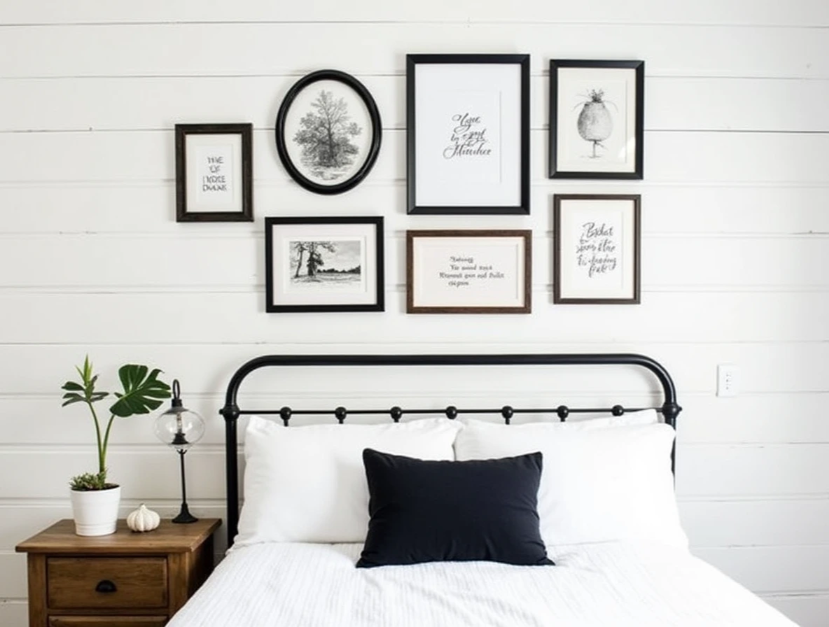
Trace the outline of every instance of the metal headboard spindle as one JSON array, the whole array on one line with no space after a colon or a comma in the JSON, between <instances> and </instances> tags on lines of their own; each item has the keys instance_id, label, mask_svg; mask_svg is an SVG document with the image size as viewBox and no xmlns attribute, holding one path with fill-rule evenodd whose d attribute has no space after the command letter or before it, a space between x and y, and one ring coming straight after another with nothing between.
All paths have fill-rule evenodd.
<instances>
[{"instance_id":1,"label":"metal headboard spindle","mask_svg":"<svg viewBox=\"0 0 829 627\"><path fill-rule=\"evenodd\" d=\"M257 357L244 364L234 373L227 387L225 405L220 411L225 420L225 435L228 546L232 545L238 529L239 505L237 418L243 415L264 414L279 415L286 427L293 415L314 415L333 414L341 425L348 415L389 415L396 423L405 414L436 414L436 409L406 409L396 406L386 410L366 410L338 407L332 410L294 410L286 406L276 410L241 410L236 402L240 386L247 376L258 369L275 366L422 366L581 365L631 365L645 368L654 374L662 386L664 399L663 405L653 408L662 413L665 423L676 429L676 420L681 408L677 403L675 386L666 369L659 363L643 354L543 354L461 355L272 355ZM555 413L562 422L572 413L610 413L617 416L643 408L628 408L618 405L608 408L573 408L563 405L553 408L514 408L508 405L495 409L459 409L451 404L443 412L451 420L462 414L500 414L508 425L515 414L526 413ZM671 455L672 472L675 466L675 448Z\"/></svg>"}]
</instances>

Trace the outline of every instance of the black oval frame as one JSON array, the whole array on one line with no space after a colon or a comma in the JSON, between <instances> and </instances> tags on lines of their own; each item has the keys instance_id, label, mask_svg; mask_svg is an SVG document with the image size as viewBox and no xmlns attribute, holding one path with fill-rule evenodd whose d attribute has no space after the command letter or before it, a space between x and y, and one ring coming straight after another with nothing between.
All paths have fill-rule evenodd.
<instances>
[{"instance_id":1,"label":"black oval frame","mask_svg":"<svg viewBox=\"0 0 829 627\"><path fill-rule=\"evenodd\" d=\"M301 78L291 87L280 106L276 119L275 134L277 152L283 165L295 181L304 188L315 193L332 195L348 191L360 183L372 169L378 157L382 138L382 128L380 114L374 99L364 85L352 75L336 70L327 69L313 72ZM335 185L325 185L317 183L302 174L295 165L289 154L284 135L287 114L298 94L315 82L322 80L332 80L340 82L354 90L366 106L372 125L372 140L363 163L353 175L344 181Z\"/></svg>"}]
</instances>

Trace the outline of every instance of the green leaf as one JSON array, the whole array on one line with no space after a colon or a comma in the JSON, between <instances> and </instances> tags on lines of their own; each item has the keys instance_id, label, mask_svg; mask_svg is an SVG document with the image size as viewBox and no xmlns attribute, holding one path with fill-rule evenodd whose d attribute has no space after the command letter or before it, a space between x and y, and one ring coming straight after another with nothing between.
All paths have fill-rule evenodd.
<instances>
[{"instance_id":1,"label":"green leaf","mask_svg":"<svg viewBox=\"0 0 829 627\"><path fill-rule=\"evenodd\" d=\"M62 407L75 403L79 402L83 402L86 400L82 396L75 394L67 394L62 397L66 400L62 403Z\"/></svg>"},{"instance_id":2,"label":"green leaf","mask_svg":"<svg viewBox=\"0 0 829 627\"><path fill-rule=\"evenodd\" d=\"M111 414L121 417L127 417L138 414L147 414L161 406L163 400L171 396L169 385L157 378L161 370L155 369L148 373L148 367L142 365L126 364L119 369L119 376L124 390L124 394L114 393L118 400L110 408Z\"/></svg>"},{"instance_id":3,"label":"green leaf","mask_svg":"<svg viewBox=\"0 0 829 627\"><path fill-rule=\"evenodd\" d=\"M87 355L82 367L75 367L81 379L81 383L73 381L68 381L60 388L68 392L63 397L65 401L62 406L82 401L90 404L101 400L107 396L108 392L95 392L95 386L98 376L93 374L92 365Z\"/></svg>"}]
</instances>

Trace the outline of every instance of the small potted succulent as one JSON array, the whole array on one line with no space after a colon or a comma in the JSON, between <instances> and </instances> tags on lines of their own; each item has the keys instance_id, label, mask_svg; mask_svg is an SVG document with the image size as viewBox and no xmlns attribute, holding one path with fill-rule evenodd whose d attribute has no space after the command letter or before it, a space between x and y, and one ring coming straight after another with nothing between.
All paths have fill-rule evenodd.
<instances>
[{"instance_id":1,"label":"small potted succulent","mask_svg":"<svg viewBox=\"0 0 829 627\"><path fill-rule=\"evenodd\" d=\"M120 500L120 486L108 481L106 459L110 433L116 418L123 418L139 414L147 414L159 407L164 399L170 398L170 385L158 379L159 369L150 370L147 366L131 364L121 366L118 372L123 391L113 393L117 399L109 408L110 417L103 429L94 405L108 396L108 392L96 390L97 375L93 373L93 367L87 356L82 367L76 367L81 381L68 381L60 388L64 391L62 407L81 402L89 408L94 424L97 441L98 472L78 474L70 480L73 515L77 534L87 536L112 534L115 530Z\"/></svg>"}]
</instances>

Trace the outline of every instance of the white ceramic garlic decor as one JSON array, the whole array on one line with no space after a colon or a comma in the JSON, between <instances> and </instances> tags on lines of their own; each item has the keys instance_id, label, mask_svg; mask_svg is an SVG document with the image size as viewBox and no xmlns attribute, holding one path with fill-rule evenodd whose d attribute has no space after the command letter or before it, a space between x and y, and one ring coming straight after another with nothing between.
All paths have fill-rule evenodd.
<instances>
[{"instance_id":1,"label":"white ceramic garlic decor","mask_svg":"<svg viewBox=\"0 0 829 627\"><path fill-rule=\"evenodd\" d=\"M149 509L142 503L139 507L128 515L126 521L129 528L135 532L146 532L156 529L160 524L160 515L154 511Z\"/></svg>"}]
</instances>

